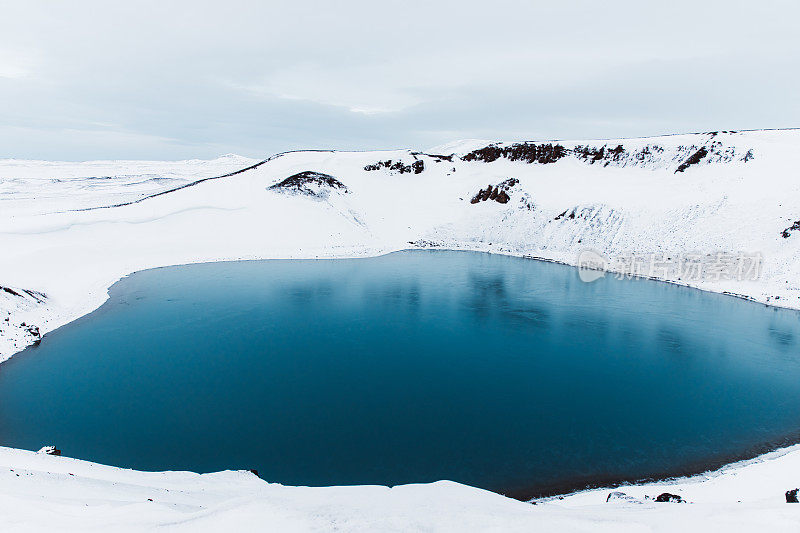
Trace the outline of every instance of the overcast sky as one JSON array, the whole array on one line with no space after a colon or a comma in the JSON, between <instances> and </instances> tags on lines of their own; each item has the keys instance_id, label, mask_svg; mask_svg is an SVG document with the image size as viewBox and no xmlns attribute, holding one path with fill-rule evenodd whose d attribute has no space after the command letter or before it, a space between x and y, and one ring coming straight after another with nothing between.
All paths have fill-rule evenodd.
<instances>
[{"instance_id":1,"label":"overcast sky","mask_svg":"<svg viewBox=\"0 0 800 533\"><path fill-rule=\"evenodd\" d=\"M727 129L800 127L800 3L794 0L712 1L454 1L244 1L72 1L0 0L0 157L77 160L105 158L156 159L208 158L231 152L254 157L295 148L379 149L413 147L422 149L460 138L507 139L599 138Z\"/></svg>"}]
</instances>

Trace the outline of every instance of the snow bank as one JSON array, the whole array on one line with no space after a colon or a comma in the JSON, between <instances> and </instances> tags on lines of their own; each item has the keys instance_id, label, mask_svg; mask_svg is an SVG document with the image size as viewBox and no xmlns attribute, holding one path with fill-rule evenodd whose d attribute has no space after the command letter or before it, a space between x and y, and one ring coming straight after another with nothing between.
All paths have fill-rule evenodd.
<instances>
[{"instance_id":1,"label":"snow bank","mask_svg":"<svg viewBox=\"0 0 800 533\"><path fill-rule=\"evenodd\" d=\"M395 486L291 487L268 483L243 470L201 475L187 472L138 472L68 458L0 447L0 524L4 531L140 531L144 530L199 531L502 531L634 532L649 531L797 531L800 526L800 506L784 504L784 487L796 487L800 450L794 446L767 460L732 466L708 476L664 484L620 488L642 502L620 500L606 501L610 490L592 491L530 504L510 499L494 493L446 481L429 484ZM682 495L689 503L655 503L652 498L665 491Z\"/></svg>"},{"instance_id":2,"label":"snow bank","mask_svg":"<svg viewBox=\"0 0 800 533\"><path fill-rule=\"evenodd\" d=\"M379 152L291 152L276 157L250 170L159 195L155 194L251 166L256 162L232 156L212 161L56 163L0 160L0 362L40 339L42 335L98 307L106 299L108 287L123 276L145 268L205 261L278 258L367 257L414 246L480 250L542 258L576 265L587 250L608 260L607 268L618 271L619 259L632 256L670 258L691 255L708 259L722 253L762 257L760 277L687 277L680 273L651 271L646 275L713 291L743 295L764 303L800 308L800 231L791 229L800 218L800 182L794 177L800 162L800 131L719 132L638 139L517 144L468 141L438 147L433 155L406 150ZM375 500L385 507L374 516L382 528L407 527L431 525L447 529L457 523L440 516L408 513L411 506L434 505L416 494L431 493L431 501L480 500L476 526L491 527L495 511L508 518L503 527L551 519L561 529L582 530L596 514L593 528L624 529L621 523L659 526L649 517L667 515L679 521L723 519L714 512L737 517L763 504L720 502L691 506L650 509L651 503L621 513L603 505L597 510L575 510L570 502L595 502L593 492L534 507L449 483L423 488L304 489L341 502L319 513L337 521L343 508ZM270 187L303 171L331 176L344 187L330 195L322 181L314 194L286 194ZM232 508L199 511L208 522L267 512L268 504L238 499ZM756 497L779 504L786 487L765 477ZM191 478L199 483L239 485L242 473ZM53 461L8 450L3 457L28 461ZM124 473L158 481L188 475ZM110 520L127 507L106 502L104 509ZM269 487L276 494L300 494L301 489ZM500 184L504 188L503 204L490 194ZM298 515L270 508L293 524ZM347 522L350 529L370 529L370 523ZM769 516L788 518L784 507ZM67 485L53 481L60 492Z\"/></svg>"}]
</instances>

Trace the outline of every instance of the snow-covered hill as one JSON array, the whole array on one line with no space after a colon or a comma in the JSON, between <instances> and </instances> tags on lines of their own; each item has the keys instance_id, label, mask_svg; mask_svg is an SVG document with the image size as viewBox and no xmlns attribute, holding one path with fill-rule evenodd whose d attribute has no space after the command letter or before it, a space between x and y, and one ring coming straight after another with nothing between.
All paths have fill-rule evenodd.
<instances>
[{"instance_id":1,"label":"snow-covered hill","mask_svg":"<svg viewBox=\"0 0 800 533\"><path fill-rule=\"evenodd\" d=\"M203 475L185 472L140 472L26 451L0 448L0 530L5 531L175 531L378 532L442 531L460 533L465 531L524 532L627 532L660 531L706 532L710 531L795 532L800 528L800 505L785 504L785 487L796 487L800 448L794 447L753 462L738 464L704 476L667 483L590 491L530 504L449 481L399 486L291 487L268 483L246 471L230 471ZM681 496L688 503L661 503L654 500L664 492Z\"/></svg>"},{"instance_id":2,"label":"snow-covered hill","mask_svg":"<svg viewBox=\"0 0 800 533\"><path fill-rule=\"evenodd\" d=\"M429 154L407 150L384 152L289 152L261 164L231 155L214 161L57 163L0 161L0 348L0 360L36 341L37 337L101 305L110 284L135 270L172 264L229 259L368 256L411 247L464 248L538 257L575 264L586 249L601 253L609 270L629 270L632 255L640 262L638 273L717 291L727 291L777 305L800 308L800 230L800 182L795 177L800 164L800 130L725 132L621 140L489 144L470 141L446 145L448 153ZM720 269L720 253L735 271L737 257L759 258L759 271L696 276L680 271L678 262L690 258ZM341 188L320 182L288 191L274 185L307 170L330 176ZM669 262L673 268L651 268L647 261Z\"/></svg>"},{"instance_id":3,"label":"snow-covered hill","mask_svg":"<svg viewBox=\"0 0 800 533\"><path fill-rule=\"evenodd\" d=\"M636 139L502 143L463 141L427 151L340 152L320 151L288 152L260 163L231 156L212 161L55 163L0 161L0 355L0 361L40 339L42 335L100 306L115 280L139 269L183 263L237 259L340 257L366 257L415 246L494 251L577 264L589 253L609 270L628 271L711 290L743 295L769 304L800 308L800 181L795 177L800 164L800 130L719 132ZM562 523L582 527L567 514ZM625 517L651 515L636 510ZM410 522L397 521L398 530Z\"/></svg>"}]
</instances>

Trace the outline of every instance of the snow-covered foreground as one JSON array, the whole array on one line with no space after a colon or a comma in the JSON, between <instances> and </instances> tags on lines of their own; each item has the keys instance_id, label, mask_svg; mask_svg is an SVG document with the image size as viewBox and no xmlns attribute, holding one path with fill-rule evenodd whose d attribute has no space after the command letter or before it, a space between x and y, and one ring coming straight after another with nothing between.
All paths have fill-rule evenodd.
<instances>
[{"instance_id":1,"label":"snow-covered foreground","mask_svg":"<svg viewBox=\"0 0 800 533\"><path fill-rule=\"evenodd\" d=\"M266 483L247 471L231 471L202 475L185 472L150 473L121 469L78 460L0 447L0 527L4 531L137 531L158 529L172 531L492 531L627 532L658 531L745 531L796 532L800 526L800 505L787 505L778 487L794 486L800 462L800 448L792 447L777 458L731 467L703 478L683 480L674 484L627 487L621 489L642 502L619 500L606 502L610 490L591 491L532 505L486 491L446 481L421 485L328 487L290 487ZM657 503L643 496L654 497L665 491L682 495L690 503Z\"/></svg>"},{"instance_id":2,"label":"snow-covered foreground","mask_svg":"<svg viewBox=\"0 0 800 533\"><path fill-rule=\"evenodd\" d=\"M800 136L800 130L728 132L637 139L492 145L470 140L420 152L295 152L282 154L241 173L256 161L230 156L211 161L54 163L0 160L0 362L40 339L43 334L97 308L106 299L108 287L121 277L146 268L193 262L241 259L366 257L412 247L443 247L532 256L574 264L589 250L613 271L640 259L647 275L705 289L744 295L765 303L800 308ZM776 530L800 512L784 507L783 492L800 484L788 478L800 463L795 453L685 488L694 505L603 503L607 494L586 493L535 507L481 491L447 483L428 486L306 489L267 486L248 474L193 475L136 473L3 449L9 468L38 470L32 500L17 490L17 475L1 488L9 494L1 520L35 523L35 508L54 524L126 522L132 527L176 522L191 517L212 528L237 520L296 520L297 527L408 528L525 527L549 523L561 530L589 528L619 530L639 524L665 529L711 521L737 529L768 519ZM112 502L136 501L145 486L170 487L192 490L165 508L164 499L125 505ZM75 476L45 476L58 465L75 465ZM758 270L737 272L742 260L758 257ZM702 276L683 269L684 261L702 263ZM657 495L656 488L630 489L631 493ZM90 472L103 472L108 481L92 481ZM84 492L69 489L79 476ZM739 484L750 475L756 480L744 487ZM14 493L24 501L8 505Z\"/></svg>"}]
</instances>

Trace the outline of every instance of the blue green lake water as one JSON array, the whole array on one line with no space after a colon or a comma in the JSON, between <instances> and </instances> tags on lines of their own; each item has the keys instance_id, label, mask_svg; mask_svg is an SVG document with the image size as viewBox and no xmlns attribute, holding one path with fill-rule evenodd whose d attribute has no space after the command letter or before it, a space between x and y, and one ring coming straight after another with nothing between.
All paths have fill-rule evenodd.
<instances>
[{"instance_id":1,"label":"blue green lake water","mask_svg":"<svg viewBox=\"0 0 800 533\"><path fill-rule=\"evenodd\" d=\"M368 259L215 263L155 269L131 275L110 288L110 300L95 312L47 335L41 344L0 365L0 445L31 449L54 443L69 456L136 469L212 471L256 468L264 479L291 485L394 484L449 479L523 498L598 483L666 476L701 470L794 440L800 435L800 313L652 281L604 278L592 283L581 283L574 268L530 260L470 252L412 251Z\"/></svg>"}]
</instances>

